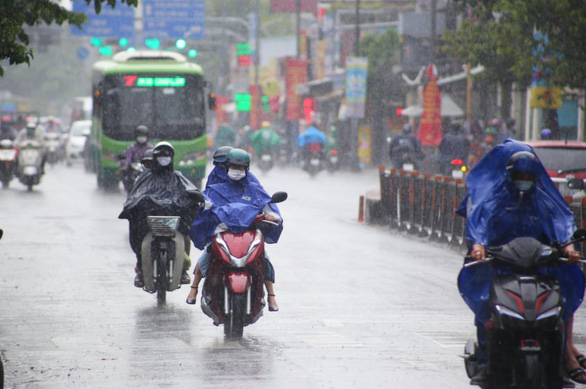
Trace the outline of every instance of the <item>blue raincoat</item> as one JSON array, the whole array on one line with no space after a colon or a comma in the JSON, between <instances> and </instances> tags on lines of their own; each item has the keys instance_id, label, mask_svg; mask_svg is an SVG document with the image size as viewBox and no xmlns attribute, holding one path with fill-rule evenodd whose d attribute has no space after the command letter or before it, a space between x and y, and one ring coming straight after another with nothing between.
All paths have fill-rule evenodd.
<instances>
[{"instance_id":1,"label":"blue raincoat","mask_svg":"<svg viewBox=\"0 0 586 389\"><path fill-rule=\"evenodd\" d=\"M532 237L548 245L553 241L566 242L570 240L575 228L573 215L541 164L535 168L535 186L521 202L518 191L507 174L506 167L511 155L521 151L527 151L535 155L531 147L518 141L508 140L494 148L472 169L466 180L468 193L457 210L457 214L466 218L466 238L469 249L478 242L484 246L496 246L505 244L517 237ZM480 326L491 316L488 301L490 287L495 270L486 263L462 269L458 278L458 286L463 299L476 315L476 325ZM553 275L559 280L566 305L564 318L567 320L581 304L584 294L584 275L576 264L562 264L564 265L545 266L540 269L540 273Z\"/></svg>"},{"instance_id":2,"label":"blue raincoat","mask_svg":"<svg viewBox=\"0 0 586 389\"><path fill-rule=\"evenodd\" d=\"M239 181L229 180L210 184L203 192L212 202L211 206L198 213L191 226L190 236L194 244L198 249L203 250L206 245L211 242L217 227L223 222L232 233L241 233L248 229L253 223L255 218L270 201L271 197L258 182L253 181L248 171L247 176ZM261 226L266 243L277 243L283 228L283 223L278 226L268 225ZM270 209L280 216L279 210L275 204L269 204Z\"/></svg>"},{"instance_id":3,"label":"blue raincoat","mask_svg":"<svg viewBox=\"0 0 586 389\"><path fill-rule=\"evenodd\" d=\"M311 126L305 131L297 137L297 141L298 145L302 148L308 144L313 143L320 143L325 146L327 139L325 133L313 126Z\"/></svg>"}]
</instances>

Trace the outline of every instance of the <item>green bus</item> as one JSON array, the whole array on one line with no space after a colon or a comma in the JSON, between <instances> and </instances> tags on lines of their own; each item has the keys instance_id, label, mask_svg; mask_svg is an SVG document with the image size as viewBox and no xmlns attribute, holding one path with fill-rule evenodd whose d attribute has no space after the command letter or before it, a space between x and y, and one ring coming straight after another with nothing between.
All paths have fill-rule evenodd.
<instances>
[{"instance_id":1,"label":"green bus","mask_svg":"<svg viewBox=\"0 0 586 389\"><path fill-rule=\"evenodd\" d=\"M174 167L200 188L205 173L206 159L206 115L205 92L206 83L200 66L186 61L185 56L175 52L153 51L137 51L133 53L123 52L115 54L111 59L98 61L93 65L92 72L93 105L92 114L92 131L86 152L90 168L97 174L98 187L106 189L117 187L121 177L119 166L119 157L134 141L134 132L137 125L147 125L151 144L164 140L170 142L175 148ZM213 110L213 103L210 98L209 105Z\"/></svg>"}]
</instances>

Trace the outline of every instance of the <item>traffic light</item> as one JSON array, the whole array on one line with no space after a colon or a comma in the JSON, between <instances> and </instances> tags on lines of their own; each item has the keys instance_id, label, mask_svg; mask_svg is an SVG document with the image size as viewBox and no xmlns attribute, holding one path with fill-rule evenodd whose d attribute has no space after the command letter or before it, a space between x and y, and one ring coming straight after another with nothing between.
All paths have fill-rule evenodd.
<instances>
[{"instance_id":1,"label":"traffic light","mask_svg":"<svg viewBox=\"0 0 586 389\"><path fill-rule=\"evenodd\" d=\"M180 50L182 50L186 48L187 44L186 40L184 39L177 39L175 43L175 47Z\"/></svg>"},{"instance_id":2,"label":"traffic light","mask_svg":"<svg viewBox=\"0 0 586 389\"><path fill-rule=\"evenodd\" d=\"M99 37L92 37L90 41L92 46L96 47L100 47L103 45L104 41L104 39Z\"/></svg>"},{"instance_id":3,"label":"traffic light","mask_svg":"<svg viewBox=\"0 0 586 389\"><path fill-rule=\"evenodd\" d=\"M194 58L197 57L198 53L197 50L193 49L191 49L188 51L188 55L190 58Z\"/></svg>"},{"instance_id":4,"label":"traffic light","mask_svg":"<svg viewBox=\"0 0 586 389\"><path fill-rule=\"evenodd\" d=\"M103 46L99 48L99 53L104 56L111 56L113 51L112 48L112 46Z\"/></svg>"},{"instance_id":5,"label":"traffic light","mask_svg":"<svg viewBox=\"0 0 586 389\"><path fill-rule=\"evenodd\" d=\"M153 50L156 50L160 48L160 43L159 39L155 38L151 38L153 39L146 39L145 41L145 45L149 48Z\"/></svg>"},{"instance_id":6,"label":"traffic light","mask_svg":"<svg viewBox=\"0 0 586 389\"><path fill-rule=\"evenodd\" d=\"M129 45L129 40L126 38L120 38L120 39L118 43L120 47L125 47Z\"/></svg>"}]
</instances>

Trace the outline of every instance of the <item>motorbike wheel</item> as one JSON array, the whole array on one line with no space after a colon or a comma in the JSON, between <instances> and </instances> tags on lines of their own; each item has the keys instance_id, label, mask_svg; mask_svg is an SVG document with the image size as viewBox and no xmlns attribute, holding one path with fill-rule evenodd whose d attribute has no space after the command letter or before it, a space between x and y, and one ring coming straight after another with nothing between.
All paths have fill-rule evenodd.
<instances>
[{"instance_id":1,"label":"motorbike wheel","mask_svg":"<svg viewBox=\"0 0 586 389\"><path fill-rule=\"evenodd\" d=\"M2 182L2 186L4 189L8 189L9 187L9 185L10 181L8 180L3 180Z\"/></svg>"},{"instance_id":2,"label":"motorbike wheel","mask_svg":"<svg viewBox=\"0 0 586 389\"><path fill-rule=\"evenodd\" d=\"M527 354L524 359L525 369L524 374L525 372L524 382L524 388L530 389L536 389L545 388L543 379L544 373L544 367L540 361L539 355L535 354Z\"/></svg>"},{"instance_id":3,"label":"motorbike wheel","mask_svg":"<svg viewBox=\"0 0 586 389\"><path fill-rule=\"evenodd\" d=\"M168 288L168 254L167 250L160 250L158 259L157 268L157 300L160 302L166 302L166 292Z\"/></svg>"},{"instance_id":4,"label":"motorbike wheel","mask_svg":"<svg viewBox=\"0 0 586 389\"><path fill-rule=\"evenodd\" d=\"M231 305L230 313L228 318L224 324L224 333L228 338L237 340L241 339L243 335L244 319L246 305L245 294L232 294L230 299Z\"/></svg>"}]
</instances>

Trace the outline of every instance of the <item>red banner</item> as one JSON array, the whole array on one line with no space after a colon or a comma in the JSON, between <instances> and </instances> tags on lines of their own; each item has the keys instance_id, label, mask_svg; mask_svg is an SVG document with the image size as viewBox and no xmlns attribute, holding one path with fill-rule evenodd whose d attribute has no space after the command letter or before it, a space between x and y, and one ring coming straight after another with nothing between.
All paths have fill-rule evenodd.
<instances>
[{"instance_id":1,"label":"red banner","mask_svg":"<svg viewBox=\"0 0 586 389\"><path fill-rule=\"evenodd\" d=\"M271 12L296 12L296 0L270 0L270 8ZM300 12L310 12L317 15L317 0L300 0Z\"/></svg>"},{"instance_id":2,"label":"red banner","mask_svg":"<svg viewBox=\"0 0 586 389\"><path fill-rule=\"evenodd\" d=\"M441 96L439 88L437 84L437 76L434 65L429 66L426 76L430 79L424 89L423 96L423 111L418 132L418 137L423 146L437 146L440 144L442 136L441 103Z\"/></svg>"},{"instance_id":3,"label":"red banner","mask_svg":"<svg viewBox=\"0 0 586 389\"><path fill-rule=\"evenodd\" d=\"M303 116L301 96L297 95L296 90L297 85L306 83L307 71L307 61L298 60L291 58L286 58L286 67L287 71L286 76L286 120L289 121L300 120Z\"/></svg>"},{"instance_id":4,"label":"red banner","mask_svg":"<svg viewBox=\"0 0 586 389\"><path fill-rule=\"evenodd\" d=\"M216 124L218 128L224 123L227 123L229 120L228 113L223 110L223 106L229 103L229 96L225 96L219 95L221 96L216 96L216 111L215 109L216 117Z\"/></svg>"}]
</instances>

